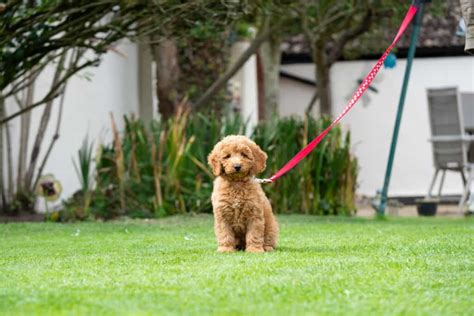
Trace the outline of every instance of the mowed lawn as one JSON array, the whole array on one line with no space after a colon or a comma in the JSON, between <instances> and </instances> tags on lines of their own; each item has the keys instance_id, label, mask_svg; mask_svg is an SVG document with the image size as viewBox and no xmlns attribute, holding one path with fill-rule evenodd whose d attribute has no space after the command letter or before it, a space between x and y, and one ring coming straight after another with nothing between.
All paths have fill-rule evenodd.
<instances>
[{"instance_id":1,"label":"mowed lawn","mask_svg":"<svg viewBox=\"0 0 474 316\"><path fill-rule=\"evenodd\" d=\"M356 315L437 315L474 315L474 223L473 219L407 218L380 220L299 216L280 216L281 232L280 248L273 253L257 254L238 253L230 254L216 254L211 215L171 217L163 220L72 224L39 223L17 224L0 224L0 314L23 315L39 314L114 315L120 314L263 315L313 315L317 314Z\"/></svg>"}]
</instances>

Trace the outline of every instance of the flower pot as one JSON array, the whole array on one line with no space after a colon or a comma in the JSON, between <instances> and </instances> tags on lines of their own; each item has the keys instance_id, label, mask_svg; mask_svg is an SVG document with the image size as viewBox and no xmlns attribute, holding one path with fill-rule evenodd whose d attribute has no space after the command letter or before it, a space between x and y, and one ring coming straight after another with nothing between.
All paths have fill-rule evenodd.
<instances>
[{"instance_id":1,"label":"flower pot","mask_svg":"<svg viewBox=\"0 0 474 316\"><path fill-rule=\"evenodd\" d=\"M421 200L417 201L417 207L418 215L421 216L435 216L437 211L437 206L439 202L438 200Z\"/></svg>"}]
</instances>

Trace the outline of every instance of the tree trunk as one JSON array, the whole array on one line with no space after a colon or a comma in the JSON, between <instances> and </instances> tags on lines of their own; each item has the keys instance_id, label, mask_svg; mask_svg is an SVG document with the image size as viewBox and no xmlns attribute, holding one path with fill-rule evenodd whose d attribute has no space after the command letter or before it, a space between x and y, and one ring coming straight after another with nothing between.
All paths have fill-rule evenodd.
<instances>
[{"instance_id":1,"label":"tree trunk","mask_svg":"<svg viewBox=\"0 0 474 316\"><path fill-rule=\"evenodd\" d=\"M3 141L4 139L3 134L4 126L0 126L0 188L1 208L2 212L5 212L6 210L7 205L6 194L4 186L4 146ZM0 94L0 118L3 118L5 115L5 103L3 98Z\"/></svg>"},{"instance_id":2,"label":"tree trunk","mask_svg":"<svg viewBox=\"0 0 474 316\"><path fill-rule=\"evenodd\" d=\"M264 89L264 79L262 62L260 53L256 53L257 67L257 86L258 108L258 121L260 121L265 120Z\"/></svg>"},{"instance_id":3,"label":"tree trunk","mask_svg":"<svg viewBox=\"0 0 474 316\"><path fill-rule=\"evenodd\" d=\"M39 158L41 147L47 130L51 115L52 109L54 103L54 99L53 99L46 102L37 132L31 153L30 159L30 163L24 177L24 189L27 190L33 191L34 189L32 181L33 181L37 162ZM52 80L51 87L53 87L58 84L59 81L64 70L64 66L67 55L67 51L64 51L61 56L59 60ZM64 89L60 92L64 94ZM74 58L74 55L70 58Z\"/></svg>"},{"instance_id":4,"label":"tree trunk","mask_svg":"<svg viewBox=\"0 0 474 316\"><path fill-rule=\"evenodd\" d=\"M231 65L227 71L218 78L194 104L193 107L197 109L208 103L215 95L221 89L225 86L228 80L234 76L247 61L252 55L256 53L261 45L271 34L274 29L267 27L258 36L254 38L250 45L244 53Z\"/></svg>"},{"instance_id":5,"label":"tree trunk","mask_svg":"<svg viewBox=\"0 0 474 316\"><path fill-rule=\"evenodd\" d=\"M61 94L61 98L58 107L58 112L56 124L56 128L53 136L51 140L41 163L38 169L37 174L33 183L32 184L32 188L36 188L37 185L40 178L42 174L47 161L56 142L59 139L60 135L60 130L61 126L65 95L66 91L67 83L64 84L63 90Z\"/></svg>"},{"instance_id":6,"label":"tree trunk","mask_svg":"<svg viewBox=\"0 0 474 316\"><path fill-rule=\"evenodd\" d=\"M315 63L316 67L316 82L319 99L320 109L320 115L326 115L331 116L332 114L331 82L330 81L330 65L327 61L327 56L324 50L324 46L318 46L313 52L313 59Z\"/></svg>"},{"instance_id":7,"label":"tree trunk","mask_svg":"<svg viewBox=\"0 0 474 316\"><path fill-rule=\"evenodd\" d=\"M153 85L152 62L153 58L150 45L146 43L138 43L138 75L139 107L139 115L142 120L146 123L147 127L152 120L154 116L153 101ZM143 38L142 41L146 41L149 38Z\"/></svg>"},{"instance_id":8,"label":"tree trunk","mask_svg":"<svg viewBox=\"0 0 474 316\"><path fill-rule=\"evenodd\" d=\"M14 187L13 163L13 159L12 154L13 156L12 143L12 139L10 131L10 124L6 122L3 126L5 127L6 149L7 165L6 163L7 168L8 176L7 174L8 182L7 180L8 186L7 197L7 201L11 201L13 197ZM6 112L5 110L4 108L4 112ZM4 150L3 147L2 150Z\"/></svg>"},{"instance_id":9,"label":"tree trunk","mask_svg":"<svg viewBox=\"0 0 474 316\"><path fill-rule=\"evenodd\" d=\"M263 69L264 97L264 111L263 118L270 118L275 115L278 115L279 111L279 78L281 55L280 45L281 43L281 38L277 35L273 34L264 42L263 42L260 48L260 55Z\"/></svg>"},{"instance_id":10,"label":"tree trunk","mask_svg":"<svg viewBox=\"0 0 474 316\"><path fill-rule=\"evenodd\" d=\"M31 124L31 110L21 115L20 121L21 125L19 151L18 165L17 180L17 192L21 192L25 189L27 189L25 181L25 175L27 163L28 150L29 136ZM23 104L18 104L22 109L27 107L32 104L33 104L34 100L35 81L37 76L30 74L29 77L29 82L27 90L26 97Z\"/></svg>"},{"instance_id":11,"label":"tree trunk","mask_svg":"<svg viewBox=\"0 0 474 316\"><path fill-rule=\"evenodd\" d=\"M305 111L306 115L311 115L312 112L315 104L316 104L319 98L319 96L317 88L316 88L314 93Z\"/></svg>"},{"instance_id":12,"label":"tree trunk","mask_svg":"<svg viewBox=\"0 0 474 316\"><path fill-rule=\"evenodd\" d=\"M153 57L156 64L156 90L158 98L158 109L162 119L168 119L174 115L176 106L179 102L180 98L177 87L180 74L180 71L178 61L178 50L174 41L169 39L165 39L156 44L152 45Z\"/></svg>"}]
</instances>

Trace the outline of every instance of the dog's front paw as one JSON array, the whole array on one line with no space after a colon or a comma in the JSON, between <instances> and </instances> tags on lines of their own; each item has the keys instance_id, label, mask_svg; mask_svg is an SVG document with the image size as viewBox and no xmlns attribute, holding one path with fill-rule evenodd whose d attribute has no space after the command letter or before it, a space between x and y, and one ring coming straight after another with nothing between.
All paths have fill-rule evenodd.
<instances>
[{"instance_id":1,"label":"dog's front paw","mask_svg":"<svg viewBox=\"0 0 474 316\"><path fill-rule=\"evenodd\" d=\"M225 246L219 246L217 250L217 252L222 253L227 253L234 252L237 250L233 247Z\"/></svg>"},{"instance_id":2,"label":"dog's front paw","mask_svg":"<svg viewBox=\"0 0 474 316\"><path fill-rule=\"evenodd\" d=\"M267 252L271 252L275 249L273 247L269 246L264 246L264 251Z\"/></svg>"},{"instance_id":3,"label":"dog's front paw","mask_svg":"<svg viewBox=\"0 0 474 316\"><path fill-rule=\"evenodd\" d=\"M245 251L251 253L263 253L264 251L263 247L256 247L251 246L247 247Z\"/></svg>"}]
</instances>

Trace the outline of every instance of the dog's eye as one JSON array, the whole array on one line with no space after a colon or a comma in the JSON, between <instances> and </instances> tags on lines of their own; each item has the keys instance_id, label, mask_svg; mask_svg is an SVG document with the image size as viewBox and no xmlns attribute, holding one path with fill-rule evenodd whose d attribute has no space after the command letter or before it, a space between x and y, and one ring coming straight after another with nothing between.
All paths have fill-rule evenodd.
<instances>
[{"instance_id":1,"label":"dog's eye","mask_svg":"<svg viewBox=\"0 0 474 316\"><path fill-rule=\"evenodd\" d=\"M231 155L229 154L226 155L222 158L226 159L229 159Z\"/></svg>"},{"instance_id":2,"label":"dog's eye","mask_svg":"<svg viewBox=\"0 0 474 316\"><path fill-rule=\"evenodd\" d=\"M249 156L247 154L243 153L241 153L242 157L248 159L249 159Z\"/></svg>"}]
</instances>

